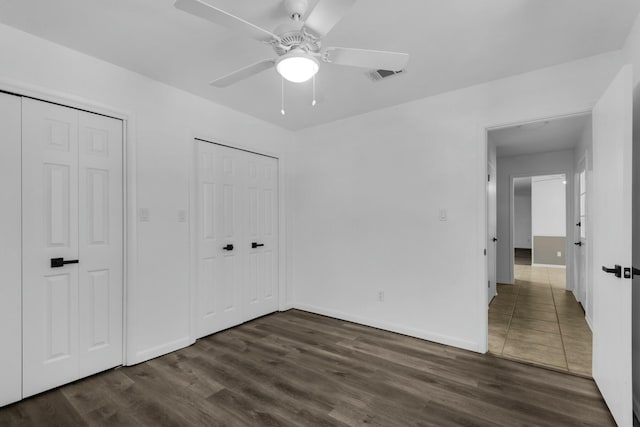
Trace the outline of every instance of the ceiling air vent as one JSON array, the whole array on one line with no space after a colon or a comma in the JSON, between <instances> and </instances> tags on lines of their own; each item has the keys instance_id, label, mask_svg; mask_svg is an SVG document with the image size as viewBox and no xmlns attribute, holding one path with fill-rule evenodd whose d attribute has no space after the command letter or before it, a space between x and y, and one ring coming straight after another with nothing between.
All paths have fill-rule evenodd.
<instances>
[{"instance_id":1,"label":"ceiling air vent","mask_svg":"<svg viewBox=\"0 0 640 427\"><path fill-rule=\"evenodd\" d=\"M367 72L366 74L371 80L375 82L390 78L396 75L401 74L407 72L403 69L398 71L384 70L380 69L378 70L372 70Z\"/></svg>"}]
</instances>

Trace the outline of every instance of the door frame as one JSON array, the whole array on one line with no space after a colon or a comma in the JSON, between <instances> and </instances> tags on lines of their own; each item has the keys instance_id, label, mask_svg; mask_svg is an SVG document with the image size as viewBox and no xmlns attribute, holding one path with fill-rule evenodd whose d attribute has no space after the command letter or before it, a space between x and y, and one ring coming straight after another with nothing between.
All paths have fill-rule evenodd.
<instances>
[{"instance_id":1,"label":"door frame","mask_svg":"<svg viewBox=\"0 0 640 427\"><path fill-rule=\"evenodd\" d=\"M480 254L485 254L480 258L478 269L482 272L477 284L478 323L480 341L478 345L478 353L488 353L488 294L486 286L489 279L489 258L486 254L488 233L487 196L486 179L488 172L488 156L489 140L488 135L489 131L526 124L549 120L588 114L592 114L593 104L548 114L526 116L519 118L513 118L509 120L495 121L487 120L484 124L480 124L477 129L478 140L477 149L478 166L477 171L477 191L478 196L477 217L477 227L479 231L477 237L477 247ZM573 257L573 247L565 255ZM513 278L513 265L510 272ZM509 244L513 247L513 241Z\"/></svg>"},{"instance_id":2,"label":"door frame","mask_svg":"<svg viewBox=\"0 0 640 427\"><path fill-rule=\"evenodd\" d=\"M573 224L573 217L575 213L573 205L574 199L573 194L575 190L575 182L572 170L562 169L552 169L552 170L541 172L511 174L509 177L509 207L510 211L509 218L509 273L511 282L515 282L515 246L514 242L515 230L515 211L514 182L516 178L538 177L552 175L564 175L567 183L565 189L565 221L566 229L565 254L566 282L565 289L573 291L573 280L575 269L574 261L568 257L574 255L574 248L572 245L574 237L569 226ZM533 264L533 238L532 240L532 266Z\"/></svg>"},{"instance_id":3,"label":"door frame","mask_svg":"<svg viewBox=\"0 0 640 427\"><path fill-rule=\"evenodd\" d=\"M287 275L287 261L289 254L287 250L286 215L286 199L285 176L286 160L283 153L277 153L240 142L227 140L214 136L207 132L190 130L186 138L189 145L191 173L189 175L189 291L190 310L189 323L189 336L191 341L195 342L197 338L197 320L198 274L197 220L198 222L197 203L198 173L197 142L201 141L277 159L278 163L278 293L278 311L286 311L293 308L291 296L287 285L289 281Z\"/></svg>"},{"instance_id":4,"label":"door frame","mask_svg":"<svg viewBox=\"0 0 640 427\"><path fill-rule=\"evenodd\" d=\"M135 363L135 354L130 354L129 349L135 346L129 345L128 318L135 308L132 295L133 290L130 284L135 283L136 272L135 267L135 256L137 252L136 231L136 158L135 119L133 114L119 109L95 102L89 99L23 83L7 79L0 79L0 91L16 96L29 98L104 116L121 120L123 127L123 147L122 156L123 186L122 190L123 202L123 246L122 250L123 262L123 307L122 332L123 336L122 349L122 365L124 366Z\"/></svg>"}]
</instances>

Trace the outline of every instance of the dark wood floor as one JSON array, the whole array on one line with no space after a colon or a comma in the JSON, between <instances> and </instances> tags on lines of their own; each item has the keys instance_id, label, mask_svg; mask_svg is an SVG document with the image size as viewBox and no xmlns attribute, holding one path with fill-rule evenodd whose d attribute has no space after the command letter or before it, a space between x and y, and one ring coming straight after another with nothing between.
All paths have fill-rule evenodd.
<instances>
[{"instance_id":1,"label":"dark wood floor","mask_svg":"<svg viewBox=\"0 0 640 427\"><path fill-rule=\"evenodd\" d=\"M139 365L112 370L0 409L0 426L80 426L84 425L153 426L325 426L348 425L411 426L611 426L615 425L593 381L486 355L482 355L308 313L293 310L268 316L197 341L195 345Z\"/></svg>"}]
</instances>

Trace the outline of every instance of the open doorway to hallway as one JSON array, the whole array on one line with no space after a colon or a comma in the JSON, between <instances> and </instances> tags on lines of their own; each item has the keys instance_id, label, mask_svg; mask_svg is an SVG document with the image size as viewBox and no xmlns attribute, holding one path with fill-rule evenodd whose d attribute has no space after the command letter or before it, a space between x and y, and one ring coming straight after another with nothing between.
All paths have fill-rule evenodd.
<instances>
[{"instance_id":1,"label":"open doorway to hallway","mask_svg":"<svg viewBox=\"0 0 640 427\"><path fill-rule=\"evenodd\" d=\"M583 304L576 295L581 288L588 290L586 275L581 270L587 267L585 262L580 263L580 251L585 249L586 227L581 230L577 225L581 214L586 215L579 202L580 184L575 174L581 161L584 163L591 150L591 123L589 115L581 115L493 130L489 132L489 162L495 164L497 177L496 194L496 291L489 307L489 352L499 356L581 375L591 376L592 360L592 336Z\"/></svg>"}]
</instances>

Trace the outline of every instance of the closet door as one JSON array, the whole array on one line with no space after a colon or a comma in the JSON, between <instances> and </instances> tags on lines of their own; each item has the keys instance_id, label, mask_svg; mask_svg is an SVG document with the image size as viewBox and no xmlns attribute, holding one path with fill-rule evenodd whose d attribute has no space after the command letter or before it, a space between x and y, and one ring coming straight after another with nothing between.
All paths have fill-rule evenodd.
<instances>
[{"instance_id":1,"label":"closet door","mask_svg":"<svg viewBox=\"0 0 640 427\"><path fill-rule=\"evenodd\" d=\"M23 262L23 397L29 396L91 374L120 364L122 359L122 140L121 122L114 119L101 118L70 108L23 98L22 136ZM110 120L117 124L104 124Z\"/></svg>"},{"instance_id":2,"label":"closet door","mask_svg":"<svg viewBox=\"0 0 640 427\"><path fill-rule=\"evenodd\" d=\"M77 260L79 256L78 247L78 173L78 114L76 110L23 98L22 146L23 158L23 393L26 397L74 380L78 378L78 264L69 264L59 268L51 268L51 259Z\"/></svg>"},{"instance_id":3,"label":"closet door","mask_svg":"<svg viewBox=\"0 0 640 427\"><path fill-rule=\"evenodd\" d=\"M86 112L79 112L79 256L79 331L80 377L87 376L121 364L123 351L123 202L122 121Z\"/></svg>"},{"instance_id":4,"label":"closet door","mask_svg":"<svg viewBox=\"0 0 640 427\"><path fill-rule=\"evenodd\" d=\"M198 264L197 333L199 338L243 322L243 314L241 310L242 274L241 218L242 160L238 151L202 141L196 141L198 169L198 225L197 229L198 249Z\"/></svg>"},{"instance_id":5,"label":"closet door","mask_svg":"<svg viewBox=\"0 0 640 427\"><path fill-rule=\"evenodd\" d=\"M278 173L278 160L273 158L249 153L245 153L247 165L246 172L247 179L244 196L245 204L244 220L245 246L248 254L245 258L243 304L245 308L245 320L259 317L278 310L278 195L277 191Z\"/></svg>"},{"instance_id":6,"label":"closet door","mask_svg":"<svg viewBox=\"0 0 640 427\"><path fill-rule=\"evenodd\" d=\"M20 161L21 157L21 97L0 93L0 177L3 186L0 192L0 269L2 276L0 283L0 360L0 406L20 400L22 396L22 386L21 367L22 363L21 298L21 193L20 185L21 177Z\"/></svg>"}]
</instances>

